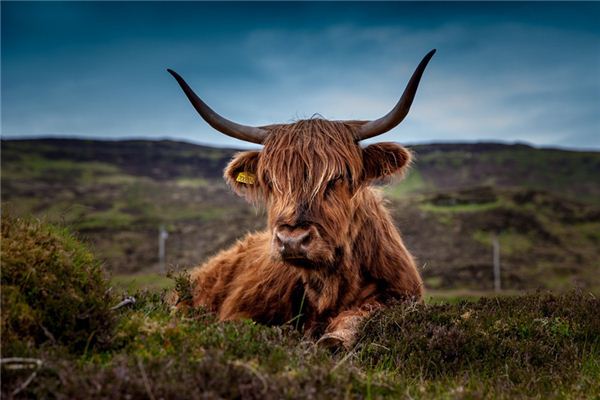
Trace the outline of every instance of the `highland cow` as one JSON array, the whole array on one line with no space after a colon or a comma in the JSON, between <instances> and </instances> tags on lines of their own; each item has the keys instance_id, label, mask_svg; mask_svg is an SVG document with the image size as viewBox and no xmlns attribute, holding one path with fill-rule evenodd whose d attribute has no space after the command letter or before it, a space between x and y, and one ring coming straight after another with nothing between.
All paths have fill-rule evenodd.
<instances>
[{"instance_id":1,"label":"highland cow","mask_svg":"<svg viewBox=\"0 0 600 400\"><path fill-rule=\"evenodd\" d=\"M265 231L249 234L228 250L224 250L191 272L192 306L203 306L216 313L221 320L248 318L264 324L283 324L292 321L325 346L351 346L355 340L357 326L364 317L375 310L399 300L421 300L423 293L423 284L412 256L406 248L380 195L372 183L404 172L410 163L411 153L396 143L379 143L361 147L359 141L387 132L399 124L408 113L424 70L436 50L431 50L418 65L397 105L384 117L371 121L332 121L316 118L291 123L257 127L243 126L223 118L206 105L177 73L169 69L200 116L216 130L235 138L263 145L262 151L248 151L237 154L225 169L224 178L234 191L252 203L265 205L268 213L268 226Z\"/></svg>"}]
</instances>

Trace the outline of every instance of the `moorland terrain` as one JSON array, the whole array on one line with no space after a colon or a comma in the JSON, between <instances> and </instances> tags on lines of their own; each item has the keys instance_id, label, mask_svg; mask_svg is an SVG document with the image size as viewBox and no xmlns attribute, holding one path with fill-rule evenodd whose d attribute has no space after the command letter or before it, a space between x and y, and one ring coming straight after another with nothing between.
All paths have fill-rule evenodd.
<instances>
[{"instance_id":1,"label":"moorland terrain","mask_svg":"<svg viewBox=\"0 0 600 400\"><path fill-rule=\"evenodd\" d=\"M580 287L595 291L600 288L599 260L600 254L600 153L535 148L521 144L476 143L472 144L436 144L411 146L416 161L405 179L382 186L390 208L409 249L416 256L428 289L492 289L492 236L497 236L500 244L503 288L514 290L542 288L557 289ZM166 244L166 268L178 270L196 265L250 231L263 228L266 218L263 210L252 207L232 193L222 179L222 171L236 150L215 148L171 141L103 141L64 139L2 140L2 206L14 216L30 215L70 227L92 246L94 252L117 281L133 277L141 283L165 282L158 264L157 240L159 227L164 226L169 234Z\"/></svg>"},{"instance_id":2,"label":"moorland terrain","mask_svg":"<svg viewBox=\"0 0 600 400\"><path fill-rule=\"evenodd\" d=\"M249 231L264 227L265 215L234 196L221 180L221 172L235 150L211 148L184 143L135 141L110 142L51 139L2 142L1 303L1 398L114 399L122 398L365 399L381 398L430 399L579 399L600 397L600 309L598 271L600 240L600 153L539 149L523 145L480 144L413 145L417 161L404 181L381 187L409 248L417 257L430 294L425 303L398 304L373 314L362 323L353 349L333 351L319 347L301 334L301 308L296 318L283 326L268 327L249 321L221 322L204 309L173 310L166 300L171 286L184 298L191 290L185 271ZM500 242L503 293L492 293L491 247L492 235ZM157 237L159 225L170 232L166 244L167 263L174 271L168 280L157 264ZM130 294L136 301L120 302Z\"/></svg>"}]
</instances>

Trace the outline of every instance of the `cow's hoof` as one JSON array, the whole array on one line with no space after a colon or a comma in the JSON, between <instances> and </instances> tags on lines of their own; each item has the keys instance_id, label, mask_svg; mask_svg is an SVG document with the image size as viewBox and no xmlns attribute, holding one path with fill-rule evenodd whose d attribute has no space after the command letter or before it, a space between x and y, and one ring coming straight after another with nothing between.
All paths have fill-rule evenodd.
<instances>
[{"instance_id":1,"label":"cow's hoof","mask_svg":"<svg viewBox=\"0 0 600 400\"><path fill-rule=\"evenodd\" d=\"M325 333L316 343L317 346L328 349L332 351L335 351L346 348L344 336L334 332L330 333Z\"/></svg>"}]
</instances>

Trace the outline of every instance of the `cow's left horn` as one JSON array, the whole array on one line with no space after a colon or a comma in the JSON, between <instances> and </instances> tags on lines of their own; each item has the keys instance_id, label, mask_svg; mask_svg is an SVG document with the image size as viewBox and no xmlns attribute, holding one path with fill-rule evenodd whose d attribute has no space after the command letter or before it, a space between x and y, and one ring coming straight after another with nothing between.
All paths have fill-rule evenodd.
<instances>
[{"instance_id":1,"label":"cow's left horn","mask_svg":"<svg viewBox=\"0 0 600 400\"><path fill-rule=\"evenodd\" d=\"M214 111L198 97L181 76L171 69L166 69L177 81L193 106L203 119L215 129L229 136L242 140L254 143L261 144L268 133L266 130L256 127L241 125L227 119L221 116Z\"/></svg>"},{"instance_id":2,"label":"cow's left horn","mask_svg":"<svg viewBox=\"0 0 600 400\"><path fill-rule=\"evenodd\" d=\"M394 108L387 114L381 118L366 123L359 128L356 136L358 141L370 138L384 133L396 127L405 118L409 111L417 90L422 75L428 63L436 51L434 48L424 57L414 72L409 82L406 87L402 96Z\"/></svg>"}]
</instances>

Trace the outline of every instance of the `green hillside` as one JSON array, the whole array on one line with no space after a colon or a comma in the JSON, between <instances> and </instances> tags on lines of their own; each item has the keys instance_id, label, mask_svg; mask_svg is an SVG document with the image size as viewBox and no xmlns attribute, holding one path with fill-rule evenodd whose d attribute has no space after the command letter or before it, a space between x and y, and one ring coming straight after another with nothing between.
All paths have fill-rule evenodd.
<instances>
[{"instance_id":1,"label":"green hillside","mask_svg":"<svg viewBox=\"0 0 600 400\"><path fill-rule=\"evenodd\" d=\"M418 145L411 148L416 156L414 171L403 184L393 186L388 193L395 195L400 195L407 192L437 191L461 189L482 186L492 186L498 188L521 188L548 191L570 199L598 204L600 199L600 186L598 179L600 172L600 152L579 152L554 149L539 149L520 144L512 145L493 143L478 143L476 144L442 144Z\"/></svg>"},{"instance_id":2,"label":"green hillside","mask_svg":"<svg viewBox=\"0 0 600 400\"><path fill-rule=\"evenodd\" d=\"M600 153L531 148L527 145L481 144L437 144L412 146L416 160L405 181L392 183L384 188L393 214L409 248L417 258L429 288L485 290L491 288L491 235L497 235L500 241L504 289L543 288L561 289L578 286L596 290L600 287L597 270L600 257ZM90 243L109 271L116 275L135 274L142 280L145 273L159 272L157 260L157 238L159 226L164 225L170 233L167 242L167 264L173 268L191 267L248 232L264 226L264 213L249 206L230 192L221 178L222 170L235 151L167 141L103 141L44 139L2 142L2 205L14 215L32 215L73 228Z\"/></svg>"}]
</instances>

